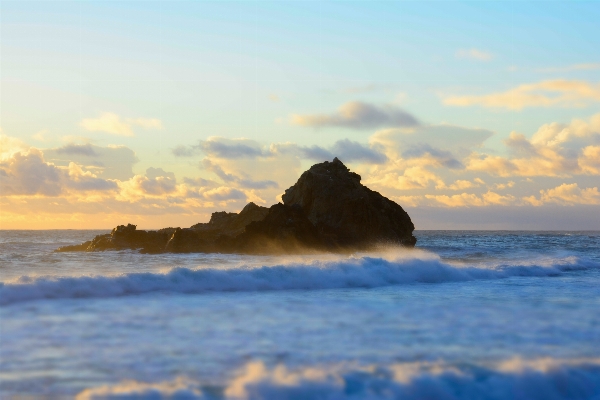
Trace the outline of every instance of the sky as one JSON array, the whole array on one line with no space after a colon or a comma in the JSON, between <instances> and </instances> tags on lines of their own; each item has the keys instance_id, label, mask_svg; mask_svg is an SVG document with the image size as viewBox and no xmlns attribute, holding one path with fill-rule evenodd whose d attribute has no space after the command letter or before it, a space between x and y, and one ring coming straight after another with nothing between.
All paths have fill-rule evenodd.
<instances>
[{"instance_id":1,"label":"sky","mask_svg":"<svg viewBox=\"0 0 600 400\"><path fill-rule=\"evenodd\" d=\"M362 183L400 204L410 215L417 229L598 230L600 221L600 2L307 1L0 1L0 229L106 229L131 222L140 228L185 227L208 220L213 211L238 211L249 201L266 207L281 201L281 195L311 165L337 157L362 176Z\"/></svg>"}]
</instances>

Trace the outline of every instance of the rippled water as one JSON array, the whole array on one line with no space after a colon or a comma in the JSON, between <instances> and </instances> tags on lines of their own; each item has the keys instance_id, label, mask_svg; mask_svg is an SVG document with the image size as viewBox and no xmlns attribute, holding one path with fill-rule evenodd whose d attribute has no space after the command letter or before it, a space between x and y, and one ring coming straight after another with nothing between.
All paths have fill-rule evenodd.
<instances>
[{"instance_id":1,"label":"rippled water","mask_svg":"<svg viewBox=\"0 0 600 400\"><path fill-rule=\"evenodd\" d=\"M507 232L417 231L417 250L383 250L367 254L278 257L191 254L143 255L131 251L94 253L51 253L56 247L85 241L101 231L0 231L0 394L3 399L18 395L91 398L205 398L311 399L481 398L598 399L600 395L600 232Z\"/></svg>"}]
</instances>

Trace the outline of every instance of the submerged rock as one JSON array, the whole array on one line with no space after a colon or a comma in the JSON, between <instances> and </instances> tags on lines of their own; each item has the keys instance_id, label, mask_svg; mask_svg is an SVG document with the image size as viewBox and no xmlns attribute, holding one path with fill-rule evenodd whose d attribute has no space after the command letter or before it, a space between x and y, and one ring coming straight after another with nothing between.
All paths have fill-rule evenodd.
<instances>
[{"instance_id":1,"label":"submerged rock","mask_svg":"<svg viewBox=\"0 0 600 400\"><path fill-rule=\"evenodd\" d=\"M401 245L411 247L415 245L416 239L412 234L414 226L409 216L399 205L360 183L361 177L347 168L339 159L314 165L299 178L295 185L286 190L282 197L283 201L268 208L249 203L239 213L215 212L208 223L199 223L187 228L166 228L155 231L138 230L131 224L118 226L109 234L101 235L80 245L61 247L55 251L93 251L139 249L144 253L181 252L202 252L251 253L260 254L284 252L293 253L308 251L349 251L368 248L379 245Z\"/></svg>"}]
</instances>

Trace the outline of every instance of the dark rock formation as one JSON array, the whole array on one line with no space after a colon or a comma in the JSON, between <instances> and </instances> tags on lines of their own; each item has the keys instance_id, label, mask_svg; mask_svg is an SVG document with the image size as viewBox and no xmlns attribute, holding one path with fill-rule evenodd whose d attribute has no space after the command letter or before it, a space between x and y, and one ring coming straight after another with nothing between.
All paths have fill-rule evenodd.
<instances>
[{"instance_id":1,"label":"dark rock formation","mask_svg":"<svg viewBox=\"0 0 600 400\"><path fill-rule=\"evenodd\" d=\"M307 171L303 173L295 185L286 190L282 197L283 201L268 208L249 203L238 213L219 212L213 213L208 223L199 223L189 228L166 228L156 231L137 230L135 225L119 225L109 234L101 235L80 245L60 247L57 251L92 251L138 249L145 253L181 252L274 253L280 252L289 253L309 251L349 251L369 248L380 244L414 246L417 240L412 234L414 226L408 215L399 205L361 184L359 175L350 171L341 161L336 158L332 161L314 165Z\"/></svg>"},{"instance_id":2,"label":"dark rock formation","mask_svg":"<svg viewBox=\"0 0 600 400\"><path fill-rule=\"evenodd\" d=\"M245 231L246 226L253 222L263 220L269 212L269 208L259 206L250 201L239 213L217 212L213 213L208 223L198 223L187 229L177 228L166 244L164 251L169 252L221 252L226 251L231 247L231 252L235 252L238 249L230 245L231 239L236 237Z\"/></svg>"},{"instance_id":3,"label":"dark rock formation","mask_svg":"<svg viewBox=\"0 0 600 400\"><path fill-rule=\"evenodd\" d=\"M295 253L310 250L319 250L324 251L329 249L333 250L333 246L327 246L328 243L323 241L316 228L305 215L300 206L290 206L279 203L271 207L266 217L261 221L253 222L248 225L243 233L229 241L228 246L230 251L240 250L246 253Z\"/></svg>"},{"instance_id":4,"label":"dark rock formation","mask_svg":"<svg viewBox=\"0 0 600 400\"><path fill-rule=\"evenodd\" d=\"M217 212L213 213L209 222L207 223L199 223L192 226L191 228L203 234L213 235L223 234L229 236L236 236L244 231L245 227L251 223L251 222L263 220L269 212L269 208L259 206L252 202L250 202L239 213Z\"/></svg>"},{"instance_id":5,"label":"dark rock formation","mask_svg":"<svg viewBox=\"0 0 600 400\"><path fill-rule=\"evenodd\" d=\"M127 226L120 225L113 229L110 234L100 235L96 236L92 241L85 242L80 245L59 247L56 251L60 252L77 251L96 251L113 250L142 249L146 252L151 253L159 253L164 251L165 245L177 228L165 228L155 231L136 230L136 225L128 224Z\"/></svg>"},{"instance_id":6,"label":"dark rock formation","mask_svg":"<svg viewBox=\"0 0 600 400\"><path fill-rule=\"evenodd\" d=\"M200 238L196 230L189 228L186 229L176 228L164 247L165 252L181 253L198 252L204 252L209 251L208 243Z\"/></svg>"},{"instance_id":7,"label":"dark rock formation","mask_svg":"<svg viewBox=\"0 0 600 400\"><path fill-rule=\"evenodd\" d=\"M87 241L83 243L78 245L71 245L59 247L55 252L68 252L87 251L89 247L89 245L93 242L91 241Z\"/></svg>"},{"instance_id":8,"label":"dark rock formation","mask_svg":"<svg viewBox=\"0 0 600 400\"><path fill-rule=\"evenodd\" d=\"M320 233L326 235L341 246L348 247L362 247L380 243L414 245L417 241L412 235L414 226L409 216L399 205L361 184L359 175L350 171L339 159L335 158L332 163L326 162L314 165L307 171L303 173L295 185L286 190L282 198L285 205L299 205L312 223L316 226Z\"/></svg>"}]
</instances>

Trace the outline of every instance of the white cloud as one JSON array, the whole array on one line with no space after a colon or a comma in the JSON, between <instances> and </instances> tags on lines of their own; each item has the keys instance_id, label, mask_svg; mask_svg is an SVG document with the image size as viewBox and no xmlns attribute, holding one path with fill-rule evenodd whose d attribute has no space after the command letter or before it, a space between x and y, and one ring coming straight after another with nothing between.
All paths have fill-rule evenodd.
<instances>
[{"instance_id":1,"label":"white cloud","mask_svg":"<svg viewBox=\"0 0 600 400\"><path fill-rule=\"evenodd\" d=\"M374 186L381 190L419 190L434 187L440 189L460 190L460 185L464 188L467 183L458 181L448 187L440 175L464 169L461 159L470 153L492 135L490 131L479 129L470 129L448 125L427 125L409 129L387 129L376 132L370 139L371 147L376 148L387 156L388 161L380 165L374 165L362 174L365 184ZM475 182L468 185L475 186ZM434 143L435 147L429 144Z\"/></svg>"},{"instance_id":2,"label":"white cloud","mask_svg":"<svg viewBox=\"0 0 600 400\"><path fill-rule=\"evenodd\" d=\"M153 227L157 227L158 216L168 214L184 225L192 222L185 215L195 215L198 222L207 219L211 212L219 210L238 211L248 200L267 205L260 193L253 190L219 185L207 179L185 179L178 185L174 174L159 168L148 167L145 175L136 175L126 179L104 179L98 176L106 171L100 167L91 166L68 160L70 157L94 158L104 148L92 145L67 145L58 152L56 148L50 151L65 157L65 165L57 165L46 160L42 151L28 146L20 141L4 139L2 143L3 157L0 161L0 194L2 205L0 220L3 226L68 227L85 222L95 221L96 227L107 227L107 224L122 223L123 219L142 221L153 217ZM295 168L283 168L283 172L294 175ZM275 169L270 165L265 168L272 173ZM253 170L244 164L242 170ZM107 216L102 218L97 215Z\"/></svg>"},{"instance_id":3,"label":"white cloud","mask_svg":"<svg viewBox=\"0 0 600 400\"><path fill-rule=\"evenodd\" d=\"M60 147L43 150L44 158L58 166L68 166L71 161L89 168L94 168L98 170L98 175L106 179L110 179L127 180L134 176L133 170L133 166L139 161L134 151L125 146L120 146L110 145L106 147L99 146L89 143L79 144L71 143Z\"/></svg>"},{"instance_id":4,"label":"white cloud","mask_svg":"<svg viewBox=\"0 0 600 400\"><path fill-rule=\"evenodd\" d=\"M123 120L119 115L112 113L103 113L99 118L88 118L81 121L80 126L89 131L100 132L105 132L111 134L130 137L135 136L131 126L138 126L147 129L162 129L162 123L159 119L151 118L140 118Z\"/></svg>"},{"instance_id":5,"label":"white cloud","mask_svg":"<svg viewBox=\"0 0 600 400\"><path fill-rule=\"evenodd\" d=\"M552 189L541 190L539 200L533 196L524 198L524 201L536 206L540 206L549 203L554 203L564 205L572 205L579 204L596 205L600 204L600 193L597 187L583 188L585 189L579 188L578 183L567 184L565 183Z\"/></svg>"},{"instance_id":6,"label":"white cloud","mask_svg":"<svg viewBox=\"0 0 600 400\"><path fill-rule=\"evenodd\" d=\"M575 119L569 124L553 123L542 125L530 139L513 131L505 142L513 154L512 158L473 152L466 160L467 170L485 172L491 174L505 177L514 176L548 176L561 177L579 174L600 174L600 165L598 158L600 151L600 114L596 114L587 121Z\"/></svg>"},{"instance_id":7,"label":"white cloud","mask_svg":"<svg viewBox=\"0 0 600 400\"><path fill-rule=\"evenodd\" d=\"M514 187L515 183L514 181L509 181L505 183L498 183L494 185L494 188L498 190L503 190L505 189Z\"/></svg>"},{"instance_id":8,"label":"white cloud","mask_svg":"<svg viewBox=\"0 0 600 400\"><path fill-rule=\"evenodd\" d=\"M581 156L578 159L578 163L582 171L587 174L594 175L600 175L600 146L595 146L591 145L583 148Z\"/></svg>"},{"instance_id":9,"label":"white cloud","mask_svg":"<svg viewBox=\"0 0 600 400\"><path fill-rule=\"evenodd\" d=\"M509 205L515 201L515 197L511 195L501 195L492 191L488 191L480 196L470 193L463 193L451 196L445 195L425 195L426 198L437 202L448 207L466 207L473 206L478 207L494 205Z\"/></svg>"},{"instance_id":10,"label":"white cloud","mask_svg":"<svg viewBox=\"0 0 600 400\"><path fill-rule=\"evenodd\" d=\"M493 135L492 131L484 129L468 128L454 125L442 124L440 125L424 125L412 128L379 130L372 135L369 141L372 145L378 145L385 149L386 154L390 159L409 158L418 158L427 154L439 164L448 167L459 167L461 158L470 154L473 150L482 146L485 141Z\"/></svg>"},{"instance_id":11,"label":"white cloud","mask_svg":"<svg viewBox=\"0 0 600 400\"><path fill-rule=\"evenodd\" d=\"M32 148L25 152L14 153L11 157L0 162L0 195L5 196L45 196L54 197L74 191L78 192L99 191L113 191L117 189L117 182L99 178L89 170L85 170L79 165L72 162L66 167L59 167L44 160L43 154L40 150Z\"/></svg>"},{"instance_id":12,"label":"white cloud","mask_svg":"<svg viewBox=\"0 0 600 400\"><path fill-rule=\"evenodd\" d=\"M2 134L0 130L0 161L6 160L12 157L16 153L23 152L27 152L31 147L19 139Z\"/></svg>"},{"instance_id":13,"label":"white cloud","mask_svg":"<svg viewBox=\"0 0 600 400\"><path fill-rule=\"evenodd\" d=\"M391 196L390 198L397 203L403 207L416 207L421 204L424 198L423 196L419 195L415 195L411 196Z\"/></svg>"},{"instance_id":14,"label":"white cloud","mask_svg":"<svg viewBox=\"0 0 600 400\"><path fill-rule=\"evenodd\" d=\"M388 165L381 169L377 169L364 179L366 186L374 185L385 188L400 190L425 189L429 187L433 184L438 188L446 186L440 177L423 166L416 165L402 168L397 164Z\"/></svg>"},{"instance_id":15,"label":"white cloud","mask_svg":"<svg viewBox=\"0 0 600 400\"><path fill-rule=\"evenodd\" d=\"M61 171L53 165L44 162L42 153L38 150L32 149L26 153L15 153L9 158L0 163L0 192L2 196L19 195L34 195L38 194L46 196L58 196L62 191L61 181L63 177Z\"/></svg>"},{"instance_id":16,"label":"white cloud","mask_svg":"<svg viewBox=\"0 0 600 400\"><path fill-rule=\"evenodd\" d=\"M549 80L541 82L521 85L506 91L483 95L447 96L443 98L443 104L463 107L467 106L478 105L489 108L503 108L513 110L521 110L527 107L583 107L591 103L600 101L600 84L583 81L555 80Z\"/></svg>"},{"instance_id":17,"label":"white cloud","mask_svg":"<svg viewBox=\"0 0 600 400\"><path fill-rule=\"evenodd\" d=\"M93 118L83 119L80 124L80 126L89 131L99 131L117 135L128 136L135 136L130 125L122 120L118 115L111 113L105 113L97 118Z\"/></svg>"},{"instance_id":18,"label":"white cloud","mask_svg":"<svg viewBox=\"0 0 600 400\"><path fill-rule=\"evenodd\" d=\"M457 180L452 184L446 187L451 190L462 190L474 187L479 186L479 184L466 180Z\"/></svg>"},{"instance_id":19,"label":"white cloud","mask_svg":"<svg viewBox=\"0 0 600 400\"><path fill-rule=\"evenodd\" d=\"M552 147L557 147L567 142L579 139L584 139L588 140L600 137L600 114L595 114L587 121L576 119L567 125L558 123L552 123L543 125L533 136L531 141L533 145Z\"/></svg>"}]
</instances>

